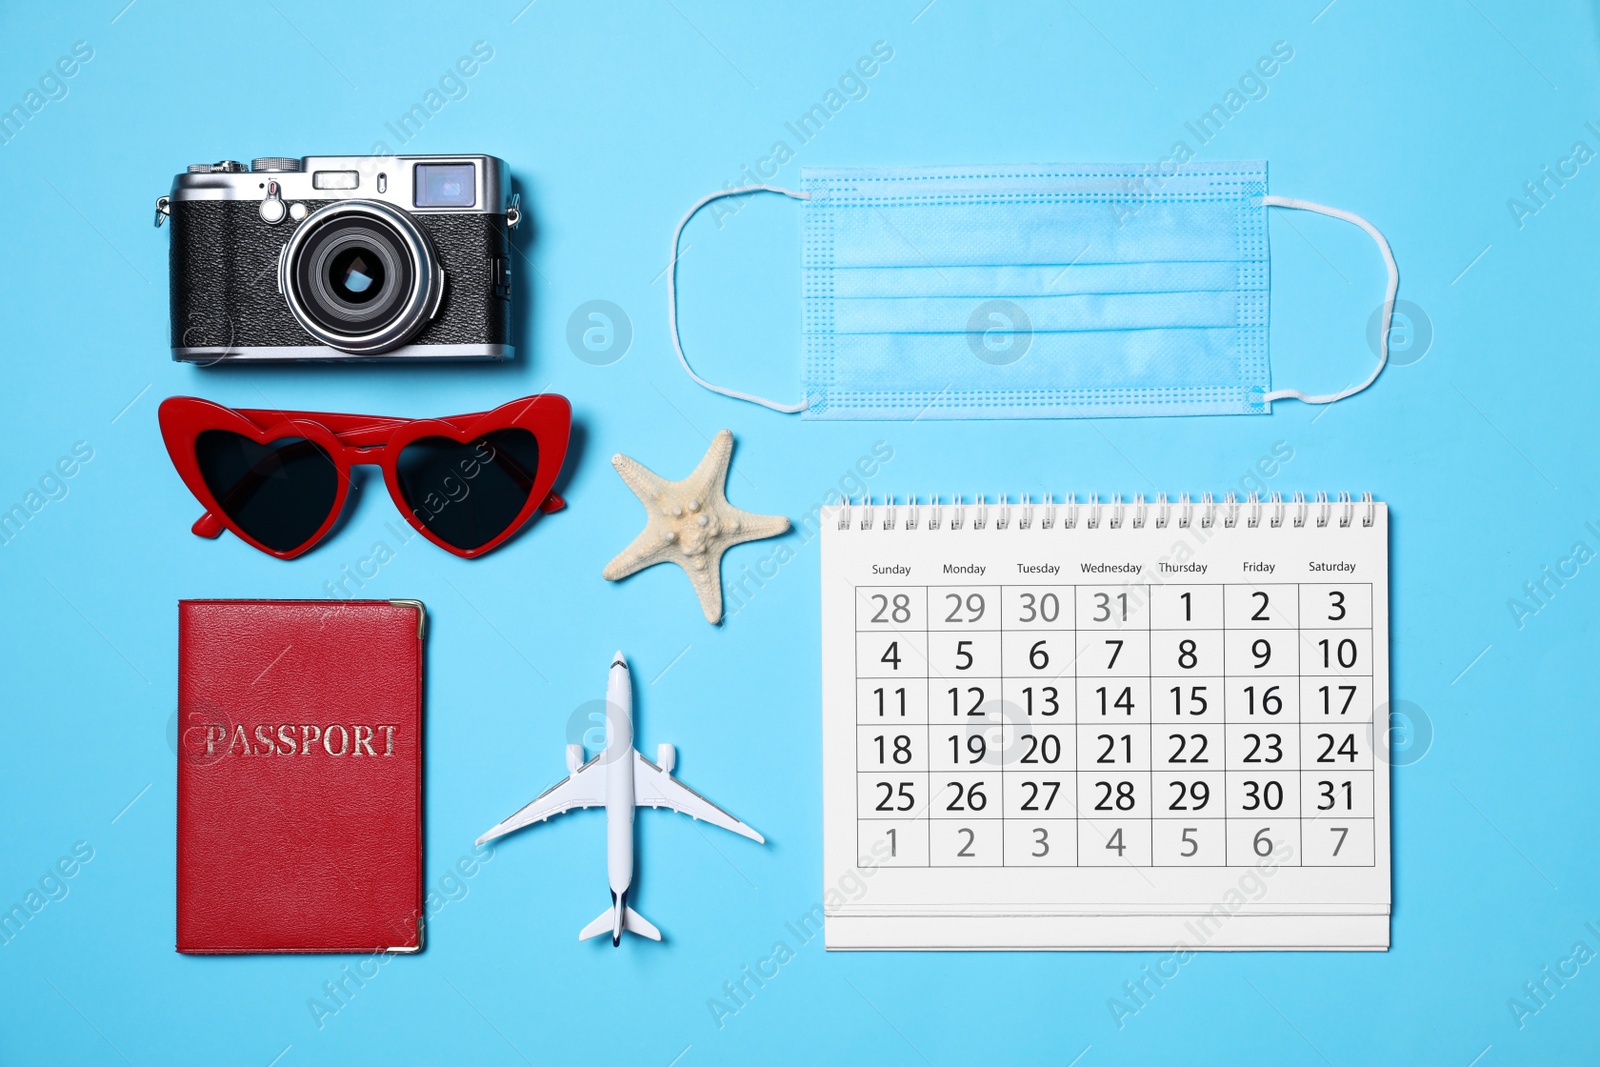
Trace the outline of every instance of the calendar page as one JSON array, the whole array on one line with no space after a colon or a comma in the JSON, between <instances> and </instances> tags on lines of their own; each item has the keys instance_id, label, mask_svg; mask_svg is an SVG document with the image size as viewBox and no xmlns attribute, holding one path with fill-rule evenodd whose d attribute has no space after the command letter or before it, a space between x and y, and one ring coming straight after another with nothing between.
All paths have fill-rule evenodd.
<instances>
[{"instance_id":1,"label":"calendar page","mask_svg":"<svg viewBox=\"0 0 1600 1067\"><path fill-rule=\"evenodd\" d=\"M1341 500L1116 505L844 505L823 510L822 587L825 916L828 949L1387 949L1390 911L1387 510L1381 502Z\"/></svg>"}]
</instances>

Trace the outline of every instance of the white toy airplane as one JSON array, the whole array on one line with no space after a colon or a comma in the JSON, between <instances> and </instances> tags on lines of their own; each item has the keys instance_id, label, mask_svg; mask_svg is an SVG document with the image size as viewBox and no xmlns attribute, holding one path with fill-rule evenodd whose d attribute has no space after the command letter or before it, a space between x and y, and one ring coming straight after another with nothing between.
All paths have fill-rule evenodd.
<instances>
[{"instance_id":1,"label":"white toy airplane","mask_svg":"<svg viewBox=\"0 0 1600 1067\"><path fill-rule=\"evenodd\" d=\"M571 774L477 839L479 844L572 809L604 805L607 819L608 873L613 905L580 931L580 941L610 932L614 946L619 945L624 931L660 941L660 931L626 903L633 872L633 823L636 806L667 807L763 843L765 838L671 776L676 756L671 743L658 746L658 762L651 761L635 750L631 714L631 678L623 654L618 651L610 667L606 700L606 748L585 763L582 744L567 745L567 763Z\"/></svg>"}]
</instances>

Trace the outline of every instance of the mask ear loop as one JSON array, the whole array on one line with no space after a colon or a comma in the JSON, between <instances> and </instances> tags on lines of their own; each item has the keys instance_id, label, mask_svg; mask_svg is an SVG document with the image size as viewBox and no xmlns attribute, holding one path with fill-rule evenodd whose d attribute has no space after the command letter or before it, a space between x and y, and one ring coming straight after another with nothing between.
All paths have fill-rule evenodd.
<instances>
[{"instance_id":1,"label":"mask ear loop","mask_svg":"<svg viewBox=\"0 0 1600 1067\"><path fill-rule=\"evenodd\" d=\"M802 413L808 406L806 400L796 404L786 404L714 384L699 376L691 367L682 348L678 326L676 280L679 247L682 233L696 213L711 202L725 197L760 192L772 192L802 201L810 199L810 193L770 185L758 184L724 190L704 196L693 205L678 223L672 239L671 256L667 276L667 291L669 307L669 330L676 355L685 372L699 385L721 395L757 404L781 413Z\"/></svg>"},{"instance_id":2,"label":"mask ear loop","mask_svg":"<svg viewBox=\"0 0 1600 1067\"><path fill-rule=\"evenodd\" d=\"M1347 222L1360 227L1373 239L1382 255L1388 276L1382 319L1378 363L1368 378L1360 383L1333 394L1311 395L1292 389L1275 390L1265 394L1263 400L1294 399L1310 404L1327 404L1347 398L1368 388L1382 372L1388 360L1389 338L1399 279L1398 268L1388 242L1377 228L1360 216L1343 210L1295 198L1267 195L1262 197L1263 206L1310 211Z\"/></svg>"}]
</instances>

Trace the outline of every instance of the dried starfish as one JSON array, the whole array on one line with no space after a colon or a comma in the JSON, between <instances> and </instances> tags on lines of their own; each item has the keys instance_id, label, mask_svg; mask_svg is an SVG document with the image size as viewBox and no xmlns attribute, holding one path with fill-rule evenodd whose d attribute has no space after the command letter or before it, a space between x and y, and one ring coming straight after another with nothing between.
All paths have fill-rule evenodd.
<instances>
[{"instance_id":1,"label":"dried starfish","mask_svg":"<svg viewBox=\"0 0 1600 1067\"><path fill-rule=\"evenodd\" d=\"M611 461L625 483L646 507L647 523L640 535L605 567L603 577L614 582L657 563L672 562L683 568L695 589L707 620L715 625L723 616L720 564L723 553L736 544L783 534L791 526L787 517L752 514L733 507L725 498L725 486L733 443L732 433L725 429L716 434L707 453L689 476L679 482L665 480L633 459L619 453Z\"/></svg>"}]
</instances>

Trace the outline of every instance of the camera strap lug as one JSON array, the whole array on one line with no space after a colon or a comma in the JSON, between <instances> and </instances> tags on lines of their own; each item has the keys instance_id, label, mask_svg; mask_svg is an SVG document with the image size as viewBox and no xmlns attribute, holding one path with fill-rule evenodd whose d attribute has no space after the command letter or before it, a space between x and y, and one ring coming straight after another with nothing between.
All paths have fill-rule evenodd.
<instances>
[{"instance_id":1,"label":"camera strap lug","mask_svg":"<svg viewBox=\"0 0 1600 1067\"><path fill-rule=\"evenodd\" d=\"M520 199L520 193L514 192L507 207L506 214L506 224L509 229L516 229L521 220Z\"/></svg>"},{"instance_id":2,"label":"camera strap lug","mask_svg":"<svg viewBox=\"0 0 1600 1067\"><path fill-rule=\"evenodd\" d=\"M162 226L165 221L171 214L170 196L162 196L157 199L155 207L154 226L158 228Z\"/></svg>"}]
</instances>

